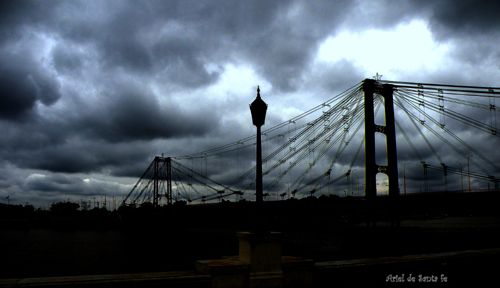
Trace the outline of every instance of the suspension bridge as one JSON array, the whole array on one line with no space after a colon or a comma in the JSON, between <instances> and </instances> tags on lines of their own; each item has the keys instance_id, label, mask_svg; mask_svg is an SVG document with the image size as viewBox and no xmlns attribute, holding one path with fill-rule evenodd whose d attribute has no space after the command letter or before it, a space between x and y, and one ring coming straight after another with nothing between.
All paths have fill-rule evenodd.
<instances>
[{"instance_id":1,"label":"suspension bridge","mask_svg":"<svg viewBox=\"0 0 500 288\"><path fill-rule=\"evenodd\" d=\"M266 200L273 200L334 195L372 198L381 195L397 196L408 193L442 191L457 191L466 192L499 190L500 174L500 153L495 152L500 143L497 131L497 102L500 97L500 88L389 81L366 79L334 97L292 118L263 130L262 135L264 189ZM255 197L255 167L254 156L256 137L251 136L188 155L170 156L156 156L123 200L121 205L136 205L151 203L156 206L182 201L189 203L206 203L224 201L253 201Z\"/></svg>"}]
</instances>

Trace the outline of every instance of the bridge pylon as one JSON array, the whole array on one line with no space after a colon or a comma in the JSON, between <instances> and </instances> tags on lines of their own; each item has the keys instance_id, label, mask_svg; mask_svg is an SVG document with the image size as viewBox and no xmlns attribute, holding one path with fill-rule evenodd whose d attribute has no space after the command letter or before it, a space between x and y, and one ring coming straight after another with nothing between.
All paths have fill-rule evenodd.
<instances>
[{"instance_id":1,"label":"bridge pylon","mask_svg":"<svg viewBox=\"0 0 500 288\"><path fill-rule=\"evenodd\" d=\"M365 198L370 199L375 198L377 189L376 184L376 177L377 173L383 173L388 176L389 184L389 196L394 197L399 195L398 167L397 166L397 154L394 113L393 92L393 86L389 84L384 84L372 79L366 79L363 81L364 101L365 125ZM375 155L375 133L379 132L386 135L387 166L381 165L377 165ZM384 97L385 125L377 125L375 122L374 99L374 94L378 94Z\"/></svg>"},{"instance_id":2,"label":"bridge pylon","mask_svg":"<svg viewBox=\"0 0 500 288\"><path fill-rule=\"evenodd\" d=\"M153 164L153 206L156 207L159 205L160 199L162 195L160 191L162 182L166 184L165 196L167 200L167 205L172 205L172 176L171 157L166 157L155 156Z\"/></svg>"}]
</instances>

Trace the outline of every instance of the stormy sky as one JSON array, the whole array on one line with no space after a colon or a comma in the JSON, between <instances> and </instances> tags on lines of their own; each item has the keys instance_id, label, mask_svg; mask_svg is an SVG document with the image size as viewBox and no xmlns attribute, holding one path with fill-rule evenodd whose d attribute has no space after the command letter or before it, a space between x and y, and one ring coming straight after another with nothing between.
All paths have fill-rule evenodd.
<instances>
[{"instance_id":1,"label":"stormy sky","mask_svg":"<svg viewBox=\"0 0 500 288\"><path fill-rule=\"evenodd\" d=\"M254 134L248 106L255 97L256 86L260 85L263 97L269 106L267 123L278 123L322 102L357 83L378 73L386 80L474 85L498 87L500 76L500 3L496 1L449 0L291 1L191 1L187 0L171 1L2 1L0 12L0 202L28 203L43 206L54 201L125 194L155 155L180 155L192 153Z\"/></svg>"}]
</instances>

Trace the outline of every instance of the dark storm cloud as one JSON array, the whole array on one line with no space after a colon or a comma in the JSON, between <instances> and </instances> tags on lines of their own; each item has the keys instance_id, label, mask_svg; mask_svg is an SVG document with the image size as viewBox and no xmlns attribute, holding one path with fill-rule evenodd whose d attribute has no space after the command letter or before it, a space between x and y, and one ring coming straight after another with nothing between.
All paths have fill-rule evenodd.
<instances>
[{"instance_id":1,"label":"dark storm cloud","mask_svg":"<svg viewBox=\"0 0 500 288\"><path fill-rule=\"evenodd\" d=\"M102 62L109 68L121 67L140 73L155 71L162 73L172 82L185 87L197 87L209 84L217 79L217 73L206 70L205 63L231 61L242 57L252 62L256 69L272 82L277 89L293 90L300 79L301 73L311 59L319 41L334 29L350 9L349 1L310 3L302 1L258 1L248 2L218 1L209 4L202 1L175 1L161 2L149 1L133 4L122 2L84 2L63 3L58 11L60 17L53 21L55 32L69 41L80 43L95 43ZM101 16L102 10L111 10L114 12Z\"/></svg>"},{"instance_id":2,"label":"dark storm cloud","mask_svg":"<svg viewBox=\"0 0 500 288\"><path fill-rule=\"evenodd\" d=\"M106 96L101 97L95 102L82 103L78 101L67 105L70 112L63 110L49 117L40 115L27 122L1 122L3 136L0 142L2 158L21 167L69 173L100 171L106 167L111 167L110 173L120 170L121 165L135 165L130 161L138 161L144 166L143 160L151 156L151 146L148 141L156 139L164 139L194 135L201 136L217 126L218 120L209 115L204 115L195 109L190 112L183 111L175 104L160 105L156 97L130 84L120 84L117 89ZM124 171L116 173L124 175Z\"/></svg>"},{"instance_id":3,"label":"dark storm cloud","mask_svg":"<svg viewBox=\"0 0 500 288\"><path fill-rule=\"evenodd\" d=\"M310 86L323 89L327 93L331 96L332 91L336 91L340 92L338 88L344 89L348 88L348 85L354 85L358 83L363 79L363 75L360 70L351 63L345 60L340 60L334 65L325 65L319 69L310 72L311 74L309 78L310 83L305 83L304 85Z\"/></svg>"},{"instance_id":4,"label":"dark storm cloud","mask_svg":"<svg viewBox=\"0 0 500 288\"><path fill-rule=\"evenodd\" d=\"M50 105L54 103L61 97L58 82L51 73L43 68L38 66L32 58L32 51L28 50L11 52L5 48L0 51L0 117L5 119L20 118L27 116L31 113L37 101L45 105Z\"/></svg>"},{"instance_id":5,"label":"dark storm cloud","mask_svg":"<svg viewBox=\"0 0 500 288\"><path fill-rule=\"evenodd\" d=\"M118 1L103 2L95 1L73 1L60 4L55 12L57 16L54 21L45 23L46 27L59 36L67 43L77 46L81 45L95 51L102 69L108 70L123 69L127 72L156 77L160 75L167 78L169 82L185 87L199 87L213 82L217 75L207 71L204 66L204 53L206 43L196 30L191 33L185 33L184 29L194 29L177 18L184 16L176 14L178 4L174 2L165 2L155 3L151 1L132 4L130 2ZM68 59L67 55L60 53L55 55L56 64Z\"/></svg>"},{"instance_id":6,"label":"dark storm cloud","mask_svg":"<svg viewBox=\"0 0 500 288\"><path fill-rule=\"evenodd\" d=\"M39 175L35 174L30 176L26 182L26 188L40 191L44 191L48 192L57 191L68 192L72 183L74 182L74 177L70 177L63 175L56 175L47 177L46 175Z\"/></svg>"},{"instance_id":7,"label":"dark storm cloud","mask_svg":"<svg viewBox=\"0 0 500 288\"><path fill-rule=\"evenodd\" d=\"M81 70L85 56L83 53L69 49L68 49L66 45L59 45L53 49L52 54L52 58L54 67L59 73L66 74L76 71Z\"/></svg>"},{"instance_id":8,"label":"dark storm cloud","mask_svg":"<svg viewBox=\"0 0 500 288\"><path fill-rule=\"evenodd\" d=\"M140 175L152 158L154 151L158 150L151 143L140 141L128 143L109 143L98 141L75 138L62 142L43 145L38 144L34 147L21 149L14 149L10 147L6 149L2 149L1 156L3 160L13 163L19 167L47 171L69 173L88 173L95 172L104 173L108 175L129 176L135 176ZM30 142L36 138L25 137Z\"/></svg>"},{"instance_id":9,"label":"dark storm cloud","mask_svg":"<svg viewBox=\"0 0 500 288\"><path fill-rule=\"evenodd\" d=\"M302 80L304 70L312 59L320 41L329 34L333 32L349 13L352 7L350 1L337 1L333 3L297 1L289 6L278 10L264 31L253 31L258 38L250 37L241 39L242 47L253 62L258 64L258 70L278 88L287 91L294 91ZM249 23L248 27L253 27L253 23Z\"/></svg>"},{"instance_id":10,"label":"dark storm cloud","mask_svg":"<svg viewBox=\"0 0 500 288\"><path fill-rule=\"evenodd\" d=\"M0 35L2 35L0 42L7 40L11 37L18 36L21 28L34 23L39 23L39 21L46 20L47 11L43 12L44 4L40 1L36 1L22 0L20 1L2 1L0 5ZM52 1L54 5L58 2Z\"/></svg>"},{"instance_id":11,"label":"dark storm cloud","mask_svg":"<svg viewBox=\"0 0 500 288\"><path fill-rule=\"evenodd\" d=\"M53 73L40 65L37 60L39 47L34 46L26 40L32 36L30 28L45 20L42 2L34 1L5 1L1 4L0 11L0 118L9 119L18 119L31 115L36 102L39 101L45 105L51 105L60 98L59 84Z\"/></svg>"},{"instance_id":12,"label":"dark storm cloud","mask_svg":"<svg viewBox=\"0 0 500 288\"><path fill-rule=\"evenodd\" d=\"M0 102L0 117L5 118L14 118L22 116L29 112L33 107L36 100L36 90L30 78L26 75L20 75L3 73L0 77L0 89L2 96Z\"/></svg>"},{"instance_id":13,"label":"dark storm cloud","mask_svg":"<svg viewBox=\"0 0 500 288\"><path fill-rule=\"evenodd\" d=\"M492 33L498 34L500 3L495 0L442 0L438 1L428 0L380 0L376 1L359 1L356 10L360 15L352 19L359 23L348 23L354 26L372 26L390 27L413 18L423 18L428 20L432 30L439 38L443 38L468 37Z\"/></svg>"},{"instance_id":14,"label":"dark storm cloud","mask_svg":"<svg viewBox=\"0 0 500 288\"><path fill-rule=\"evenodd\" d=\"M500 38L500 31L498 28L500 25L500 2L493 0L483 0L479 1L469 0L463 0L455 1L451 0L435 1L410 1L412 9L410 11L418 11L428 19L431 30L436 38L443 41L453 40L457 42L456 53L456 57L466 61L474 65L480 65L483 63L500 62L500 54L497 49ZM496 64L498 68L500 64Z\"/></svg>"},{"instance_id":15,"label":"dark storm cloud","mask_svg":"<svg viewBox=\"0 0 500 288\"><path fill-rule=\"evenodd\" d=\"M85 178L80 176L74 175L48 174L49 175L39 174L33 174L28 176L24 182L22 188L26 190L33 191L38 195L38 197L51 199L53 201L65 201L69 198L74 200L75 195L77 197L102 195L112 196L123 191L124 188L118 184L114 184L107 183L99 179L91 178Z\"/></svg>"},{"instance_id":16,"label":"dark storm cloud","mask_svg":"<svg viewBox=\"0 0 500 288\"><path fill-rule=\"evenodd\" d=\"M157 138L165 138L178 137L192 135L203 135L217 125L217 120L209 115L202 115L201 111L197 112L199 113L182 111L180 107L172 103L162 107L156 98L144 91L140 91L138 87L123 84L127 89L119 88L119 91L115 91L111 94L100 98L98 103L91 104L88 110L82 112L79 122L75 127L92 138L102 139L112 142L117 142L133 140L151 140Z\"/></svg>"},{"instance_id":17,"label":"dark storm cloud","mask_svg":"<svg viewBox=\"0 0 500 288\"><path fill-rule=\"evenodd\" d=\"M456 37L457 34L463 36L472 36L491 33L498 34L498 27L500 24L500 2L493 0L483 0L479 1L471 0L462 0L456 1L452 0L438 1L432 1L414 1L415 7L423 7L430 10L430 19L433 30L438 31L438 35L444 38L452 37Z\"/></svg>"},{"instance_id":18,"label":"dark storm cloud","mask_svg":"<svg viewBox=\"0 0 500 288\"><path fill-rule=\"evenodd\" d=\"M39 3L26 1L16 5L8 5L9 16L4 21L4 31L8 24L12 31L31 29L57 37L59 43L52 53L55 68L62 74L81 66L82 53L65 48L80 45L95 50L102 69L124 69L130 73L144 73L165 79L170 83L186 87L198 87L212 83L218 78L218 72L207 70L206 63L232 61L242 57L253 63L257 71L263 74L278 89L288 91L296 89L303 71L307 66L320 40L333 30L350 8L346 0L333 3L314 3L278 1L237 2L229 1L220 1L215 5L197 1L175 1L163 2L147 1L140 4L121 1L104 2L92 1L52 2L51 9L43 9ZM28 111L34 100L27 96L17 107ZM6 37L7 41L16 39Z\"/></svg>"}]
</instances>

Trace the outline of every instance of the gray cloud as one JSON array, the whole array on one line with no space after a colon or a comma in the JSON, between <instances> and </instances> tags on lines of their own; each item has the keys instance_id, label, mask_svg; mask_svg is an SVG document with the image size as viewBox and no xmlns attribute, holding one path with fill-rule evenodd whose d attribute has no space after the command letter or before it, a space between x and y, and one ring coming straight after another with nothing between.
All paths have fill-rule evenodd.
<instances>
[{"instance_id":1,"label":"gray cloud","mask_svg":"<svg viewBox=\"0 0 500 288\"><path fill-rule=\"evenodd\" d=\"M458 1L411 1L412 10L419 11L428 19L430 27L437 40L444 41L454 41L456 48L456 58L466 61L473 65L482 65L500 62L500 54L495 43L499 43L500 35L498 28L500 25L500 5L499 1L489 0L476 1L470 0L462 0Z\"/></svg>"},{"instance_id":2,"label":"gray cloud","mask_svg":"<svg viewBox=\"0 0 500 288\"><path fill-rule=\"evenodd\" d=\"M498 1L490 0L475 1L471 0L462 0L460 1L415 1L415 7L420 6L430 10L430 18L433 29L438 32L439 36L444 38L462 36L472 36L493 33L498 35L498 26L500 23L500 4Z\"/></svg>"},{"instance_id":3,"label":"gray cloud","mask_svg":"<svg viewBox=\"0 0 500 288\"><path fill-rule=\"evenodd\" d=\"M95 42L101 61L110 68L118 66L140 73L156 71L162 73L171 81L185 87L197 87L211 83L217 79L217 74L206 70L204 63L231 61L243 57L252 62L261 73L280 89L293 90L301 75L317 46L317 42L333 30L349 10L349 1L338 1L334 4L328 3L318 3L312 4L299 1L290 2L280 1L260 1L249 3L239 3L231 1L219 1L216 6L197 1L177 1L161 2L147 1L140 6L126 5L122 2L114 3L111 8L109 3L90 2L86 4L76 3L63 5L60 14L77 17L76 21L69 17L64 17L56 24L63 29L58 32L66 39L80 43ZM99 13L95 13L95 9L112 9L113 13L107 14L105 18ZM80 15L74 15L73 9L79 9ZM96 21L82 21L85 16Z\"/></svg>"},{"instance_id":4,"label":"gray cloud","mask_svg":"<svg viewBox=\"0 0 500 288\"><path fill-rule=\"evenodd\" d=\"M110 182L102 179L90 177L89 179L78 175L72 175L50 174L46 175L42 174L32 174L23 181L22 188L29 191L33 191L39 197L49 199L53 201L65 201L69 199L74 201L78 201L82 199L88 200L88 196L107 196L110 198L122 194L126 192L127 186L117 183Z\"/></svg>"},{"instance_id":5,"label":"gray cloud","mask_svg":"<svg viewBox=\"0 0 500 288\"><path fill-rule=\"evenodd\" d=\"M8 119L13 118L22 118L31 113L34 108L36 102L39 101L45 105L52 105L61 97L59 89L59 83L53 76L50 71L38 66L36 62L32 59L31 51L9 52L5 48L0 51L0 83L0 118Z\"/></svg>"},{"instance_id":6,"label":"gray cloud","mask_svg":"<svg viewBox=\"0 0 500 288\"><path fill-rule=\"evenodd\" d=\"M79 71L82 67L85 56L83 53L69 49L68 49L66 45L59 45L53 49L52 54L52 59L54 64L54 68L61 74L68 74L74 71Z\"/></svg>"},{"instance_id":7,"label":"gray cloud","mask_svg":"<svg viewBox=\"0 0 500 288\"><path fill-rule=\"evenodd\" d=\"M212 118L212 116L191 114L181 111L177 105L172 103L166 107L162 107L156 98L151 95L146 94L135 87L127 87L130 89L124 89L123 93L115 92L101 99L107 99L108 103L96 103L88 108L96 108L82 113L78 123L75 128L80 129L93 138L104 139L111 142L117 142L131 140L145 140L159 138L166 138L193 135L202 135L207 132L213 127L217 125L217 120Z\"/></svg>"}]
</instances>

